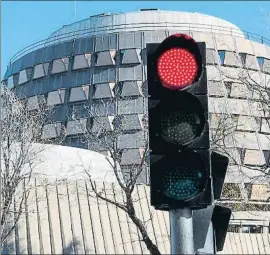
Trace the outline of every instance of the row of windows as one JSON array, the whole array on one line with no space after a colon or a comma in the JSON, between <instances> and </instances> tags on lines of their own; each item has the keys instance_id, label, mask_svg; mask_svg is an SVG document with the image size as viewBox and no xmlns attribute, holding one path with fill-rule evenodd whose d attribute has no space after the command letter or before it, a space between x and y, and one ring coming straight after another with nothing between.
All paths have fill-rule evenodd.
<instances>
[{"instance_id":1,"label":"row of windows","mask_svg":"<svg viewBox=\"0 0 270 255\"><path fill-rule=\"evenodd\" d=\"M139 81L135 82L125 82L121 84L118 91L115 90L115 83L110 83L95 85L93 89L91 98L96 102L101 101L109 101L114 102L116 97L119 98L118 103L119 107L124 107L123 102L129 101L131 102L135 100L137 102L134 104L140 104L143 106L142 98L139 96L142 96L141 86L142 82ZM83 85L78 87L74 87L70 89L59 89L55 91L52 91L47 94L37 95L27 98L27 109L30 110L38 109L39 105L38 104L39 101L46 102L48 106L53 106L58 105L65 104L65 102L71 103L75 103L79 102L88 101L90 97L90 85ZM42 98L42 100L39 99Z\"/></svg>"},{"instance_id":2,"label":"row of windows","mask_svg":"<svg viewBox=\"0 0 270 255\"><path fill-rule=\"evenodd\" d=\"M239 233L264 233L263 226L251 225L242 225L230 224L228 228L228 232ZM268 226L267 229L267 233L270 233L270 229Z\"/></svg>"},{"instance_id":3,"label":"row of windows","mask_svg":"<svg viewBox=\"0 0 270 255\"><path fill-rule=\"evenodd\" d=\"M14 75L9 77L5 83L8 87L12 87L18 85L28 82L32 79L35 80L46 76L50 73L51 74L56 74L66 72L70 69L70 65L72 70L77 70L86 68L90 68L91 66L100 67L108 67L116 65L116 51L107 51L94 54L88 54L76 55L73 59L66 57L53 60L51 64L49 62L36 65L36 66L25 69ZM139 49L128 49L124 50L121 50L118 57L120 60L121 65L139 65L142 61Z\"/></svg>"},{"instance_id":4,"label":"row of windows","mask_svg":"<svg viewBox=\"0 0 270 255\"><path fill-rule=\"evenodd\" d=\"M127 115L121 115L116 117L114 116L104 116L100 117L84 118L76 120L70 120L63 124L59 122L48 124L43 125L42 139L48 139L55 138L61 135L62 130L64 127L64 134L68 136L76 135L86 133L88 129L90 132L96 134L106 132L115 131L116 129L122 132L131 131L138 131L143 129L144 121L142 114L131 114Z\"/></svg>"},{"instance_id":5,"label":"row of windows","mask_svg":"<svg viewBox=\"0 0 270 255\"><path fill-rule=\"evenodd\" d=\"M231 51L219 50L217 51L213 49L208 49L206 50L207 58L207 64L219 64L226 66L238 67L240 68L241 67L252 70L260 70L267 73L270 73L270 59L269 59L262 57L257 57L253 55L239 52L239 55L235 52Z\"/></svg>"},{"instance_id":6,"label":"row of windows","mask_svg":"<svg viewBox=\"0 0 270 255\"><path fill-rule=\"evenodd\" d=\"M142 63L141 49L126 49L119 51L119 55L115 50L106 51L93 54L88 53L74 56L72 59L67 57L57 59L53 60L51 66L49 62L40 64L20 71L20 72L9 77L5 84L10 87L11 87L25 83L32 79L35 80L46 76L49 74L56 74L66 72L71 68L73 70L78 70L91 67L91 66L102 67L110 67L115 66L118 58L120 64L137 65ZM262 57L257 57L257 64L256 61L256 56L243 53L239 53L239 55L234 52L228 51L218 51L211 49L207 49L207 64L217 64L220 62L223 65L238 67L244 67L253 70L257 70L261 69L263 72L270 73L270 60ZM216 56L217 52L220 59L219 61ZM123 74L128 73L124 70Z\"/></svg>"}]
</instances>

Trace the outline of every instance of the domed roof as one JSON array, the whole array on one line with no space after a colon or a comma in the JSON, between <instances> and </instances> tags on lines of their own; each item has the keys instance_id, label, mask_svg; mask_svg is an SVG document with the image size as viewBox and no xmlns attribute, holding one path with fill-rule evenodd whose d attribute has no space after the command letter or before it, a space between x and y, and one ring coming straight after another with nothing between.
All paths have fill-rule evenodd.
<instances>
[{"instance_id":1,"label":"domed roof","mask_svg":"<svg viewBox=\"0 0 270 255\"><path fill-rule=\"evenodd\" d=\"M33 143L30 148L27 156L31 159L31 165L26 163L23 167L22 174L30 173L31 168L32 176L41 177L53 180L60 180L64 179L71 180L88 179L90 175L92 180L95 181L118 183L113 168L114 161L111 158L100 153L84 149L72 147L48 144ZM20 154L15 153L21 150L18 143L14 143L12 149L13 153L12 158L16 163ZM118 166L119 172L119 178L123 180L120 170L120 166ZM4 171L4 162L2 158L1 165Z\"/></svg>"},{"instance_id":2,"label":"domed roof","mask_svg":"<svg viewBox=\"0 0 270 255\"><path fill-rule=\"evenodd\" d=\"M235 25L227 21L208 15L198 13L175 11L165 11L154 9L141 9L140 11L115 14L107 13L91 16L87 19L82 20L65 26L54 32L49 38L60 36L67 33L70 35L76 31L81 31L72 36L76 38L100 34L118 32L123 32L155 30L170 30L187 31L210 32L233 35L244 38L243 32Z\"/></svg>"}]
</instances>

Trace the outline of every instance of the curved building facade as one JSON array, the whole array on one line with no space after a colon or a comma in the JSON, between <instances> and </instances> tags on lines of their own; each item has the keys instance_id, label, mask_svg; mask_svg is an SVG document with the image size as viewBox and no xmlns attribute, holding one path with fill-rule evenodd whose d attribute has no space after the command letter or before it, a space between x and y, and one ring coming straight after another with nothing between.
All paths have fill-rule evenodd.
<instances>
[{"instance_id":1,"label":"curved building facade","mask_svg":"<svg viewBox=\"0 0 270 255\"><path fill-rule=\"evenodd\" d=\"M87 19L62 27L45 40L27 47L12 58L4 79L4 84L14 89L19 96L27 100L30 109L36 108L41 101L54 107L54 112L48 119L48 124L44 126L41 139L57 139L64 125L66 134L65 145L99 151L106 154L106 148L83 140L83 129L75 129L71 116L81 119L82 126L91 130L94 135L102 127L110 133L119 117L124 131L118 137L118 148L123 150L121 164L125 166L139 162L148 137L145 121L147 118L146 59L145 50L147 43L159 43L173 33L187 33L197 41L205 41L207 50L207 70L209 89L209 103L211 126L216 149L226 153L232 157L226 180L228 189L239 190L233 200L238 201L256 200L257 203L265 205L269 196L267 189L269 181L265 175L261 176L261 169L267 169L269 163L270 133L267 108L270 85L270 41L243 31L235 25L221 19L197 13L163 11L152 9L129 13L112 14L108 13L92 16ZM147 170L139 182L147 182ZM84 110L90 108L90 115ZM232 200L232 195L229 196L226 200ZM219 135L223 135L221 140ZM225 125L228 129L224 130Z\"/></svg>"}]
</instances>

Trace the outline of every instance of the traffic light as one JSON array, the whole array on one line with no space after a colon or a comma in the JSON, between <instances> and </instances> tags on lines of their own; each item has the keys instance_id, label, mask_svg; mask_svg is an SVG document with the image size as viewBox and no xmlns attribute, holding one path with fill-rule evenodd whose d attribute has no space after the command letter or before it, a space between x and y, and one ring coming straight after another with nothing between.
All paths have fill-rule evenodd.
<instances>
[{"instance_id":1,"label":"traffic light","mask_svg":"<svg viewBox=\"0 0 270 255\"><path fill-rule=\"evenodd\" d=\"M206 69L206 50L205 43L197 43L190 36L183 34L175 34L165 39L161 44L147 44L146 48L147 52L148 107L149 113L149 136L150 158L150 179L151 203L156 209L163 210L167 210L171 208L181 208L188 207L192 209L200 209L212 204L214 198L221 194L215 194L220 191L216 188L212 189L212 179L219 181L223 178L224 174L215 173L213 178L211 171L211 157L215 163L218 154L210 154L210 147L208 113L207 78ZM224 167L226 175L227 166ZM215 166L219 165L218 161Z\"/></svg>"}]
</instances>

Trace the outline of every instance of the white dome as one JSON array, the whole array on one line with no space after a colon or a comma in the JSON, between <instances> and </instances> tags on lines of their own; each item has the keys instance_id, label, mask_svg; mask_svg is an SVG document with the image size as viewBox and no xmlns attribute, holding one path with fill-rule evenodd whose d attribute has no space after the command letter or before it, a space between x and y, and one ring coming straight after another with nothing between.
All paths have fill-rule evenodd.
<instances>
[{"instance_id":1,"label":"white dome","mask_svg":"<svg viewBox=\"0 0 270 255\"><path fill-rule=\"evenodd\" d=\"M29 173L30 167L32 168L32 175L50 179L63 180L61 179L74 180L89 178L88 173L93 181L117 182L113 168L113 162L111 158L96 152L78 148L64 146L45 144L33 144L28 154L32 164L25 164L22 173ZM13 157L15 158L15 162L17 162L16 157L19 157L20 149L14 149L19 144L14 144L12 151L14 151ZM119 170L119 177L122 178L120 172ZM4 168L3 160L2 162L2 168ZM120 170L119 165L118 168Z\"/></svg>"},{"instance_id":2,"label":"white dome","mask_svg":"<svg viewBox=\"0 0 270 255\"><path fill-rule=\"evenodd\" d=\"M67 33L71 33L80 30L75 37L76 38L86 36L86 29L87 31L87 36L107 33L136 31L159 30L169 30L207 32L209 33L213 32L219 34L228 34L244 38L243 32L235 25L222 19L207 15L198 13L175 11L145 10L135 12L116 14L103 14L92 16L86 19L64 26L60 29L54 32L49 38L56 36L56 37Z\"/></svg>"}]
</instances>

